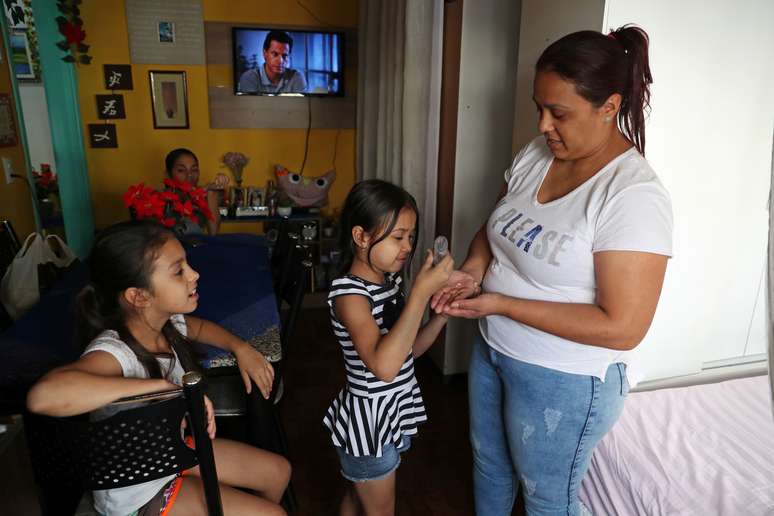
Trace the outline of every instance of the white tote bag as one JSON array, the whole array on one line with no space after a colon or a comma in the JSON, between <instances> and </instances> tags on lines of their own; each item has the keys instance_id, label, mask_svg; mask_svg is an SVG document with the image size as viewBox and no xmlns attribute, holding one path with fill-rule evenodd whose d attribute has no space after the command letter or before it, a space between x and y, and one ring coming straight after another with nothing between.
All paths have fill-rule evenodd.
<instances>
[{"instance_id":1,"label":"white tote bag","mask_svg":"<svg viewBox=\"0 0 774 516\"><path fill-rule=\"evenodd\" d=\"M32 233L27 238L0 282L0 300L11 317L16 320L38 301L40 296L39 267L44 264L51 263L58 268L66 268L77 258L69 247L56 235L50 235L45 238L38 233Z\"/></svg>"}]
</instances>

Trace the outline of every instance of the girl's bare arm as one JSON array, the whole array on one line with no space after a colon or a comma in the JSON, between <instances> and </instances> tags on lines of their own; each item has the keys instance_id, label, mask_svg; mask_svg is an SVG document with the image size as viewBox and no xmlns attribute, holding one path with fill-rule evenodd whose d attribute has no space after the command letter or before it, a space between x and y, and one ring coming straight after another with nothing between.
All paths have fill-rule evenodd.
<instances>
[{"instance_id":1,"label":"girl's bare arm","mask_svg":"<svg viewBox=\"0 0 774 516\"><path fill-rule=\"evenodd\" d=\"M111 354L103 351L93 351L81 357L78 361L53 370L40 379L30 390L27 396L27 407L31 412L59 417L65 417L84 413L97 409L124 397L163 391L177 388L165 379L124 378L120 364Z\"/></svg>"}]
</instances>

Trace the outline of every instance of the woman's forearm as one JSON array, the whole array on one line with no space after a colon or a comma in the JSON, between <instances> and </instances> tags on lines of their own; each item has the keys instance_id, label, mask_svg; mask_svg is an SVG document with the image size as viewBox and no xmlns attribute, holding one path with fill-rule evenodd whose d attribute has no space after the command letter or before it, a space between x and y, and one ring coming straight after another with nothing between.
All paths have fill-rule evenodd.
<instances>
[{"instance_id":1,"label":"woman's forearm","mask_svg":"<svg viewBox=\"0 0 774 516\"><path fill-rule=\"evenodd\" d=\"M213 218L207 221L208 228L211 235L215 235L219 229L220 219L218 190L207 190L207 203Z\"/></svg>"},{"instance_id":2,"label":"woman's forearm","mask_svg":"<svg viewBox=\"0 0 774 516\"><path fill-rule=\"evenodd\" d=\"M486 232L486 224L484 224L476 234L471 242L467 256L460 269L472 275L479 284L480 284L486 271L489 266L492 256Z\"/></svg>"},{"instance_id":3,"label":"woman's forearm","mask_svg":"<svg viewBox=\"0 0 774 516\"><path fill-rule=\"evenodd\" d=\"M500 299L496 313L548 333L579 343L618 350L629 350L634 348L644 337L650 325L651 319L639 322L612 317L599 306L594 304L569 303L529 300L498 295Z\"/></svg>"}]
</instances>

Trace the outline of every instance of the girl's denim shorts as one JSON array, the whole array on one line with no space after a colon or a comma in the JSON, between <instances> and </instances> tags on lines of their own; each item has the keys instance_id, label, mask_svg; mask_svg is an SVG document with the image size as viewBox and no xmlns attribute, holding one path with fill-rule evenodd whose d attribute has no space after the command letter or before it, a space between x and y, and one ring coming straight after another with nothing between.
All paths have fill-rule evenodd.
<instances>
[{"instance_id":1,"label":"girl's denim shorts","mask_svg":"<svg viewBox=\"0 0 774 516\"><path fill-rule=\"evenodd\" d=\"M411 442L410 437L404 435L402 439L402 445L398 448L392 442L383 447L383 453L381 457L371 456L366 456L356 457L347 453L343 448L335 447L339 456L341 465L341 472L345 479L355 482L363 482L373 480L377 480L387 476L399 467L401 460L401 454L410 448Z\"/></svg>"}]
</instances>

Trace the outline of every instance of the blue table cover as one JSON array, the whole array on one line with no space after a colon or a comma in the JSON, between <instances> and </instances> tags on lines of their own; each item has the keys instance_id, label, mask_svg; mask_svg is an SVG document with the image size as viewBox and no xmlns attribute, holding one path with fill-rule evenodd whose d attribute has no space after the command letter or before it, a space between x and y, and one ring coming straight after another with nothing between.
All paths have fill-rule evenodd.
<instances>
[{"instance_id":1,"label":"blue table cover","mask_svg":"<svg viewBox=\"0 0 774 516\"><path fill-rule=\"evenodd\" d=\"M198 308L193 315L215 322L254 345L274 361L279 359L279 318L271 280L267 247L262 237L245 234L185 237L184 242L190 265L200 273L198 288L200 296ZM76 294L88 280L88 268L83 264L79 264L41 298L40 302L0 336L0 405L5 408L22 406L27 391L33 382L52 368L77 360L82 350L75 345L72 337L74 328L73 303ZM219 349L202 345L200 349L206 353L205 367L231 366L235 361L230 354Z\"/></svg>"}]
</instances>

